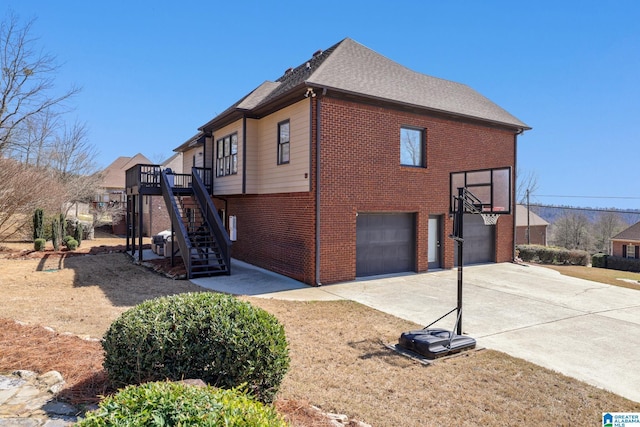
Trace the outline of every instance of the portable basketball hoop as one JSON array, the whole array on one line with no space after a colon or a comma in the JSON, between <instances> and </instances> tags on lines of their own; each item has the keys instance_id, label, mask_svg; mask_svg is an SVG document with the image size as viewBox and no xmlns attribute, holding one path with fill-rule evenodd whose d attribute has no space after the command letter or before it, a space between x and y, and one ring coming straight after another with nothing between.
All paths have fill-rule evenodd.
<instances>
[{"instance_id":1,"label":"portable basketball hoop","mask_svg":"<svg viewBox=\"0 0 640 427\"><path fill-rule=\"evenodd\" d=\"M476 340L462 334L463 260L464 236L463 231L465 214L480 214L486 226L495 226L501 214L510 214L511 200L511 167L503 168L451 173L450 180L451 207L450 211L453 218L453 232L449 237L456 241L458 246L458 275L457 306L453 309L427 326L422 330L403 333L399 340L399 345L429 358L435 358L469 349L475 348ZM456 312L456 321L452 331L437 328L429 329L432 325L453 313Z\"/></svg>"}]
</instances>

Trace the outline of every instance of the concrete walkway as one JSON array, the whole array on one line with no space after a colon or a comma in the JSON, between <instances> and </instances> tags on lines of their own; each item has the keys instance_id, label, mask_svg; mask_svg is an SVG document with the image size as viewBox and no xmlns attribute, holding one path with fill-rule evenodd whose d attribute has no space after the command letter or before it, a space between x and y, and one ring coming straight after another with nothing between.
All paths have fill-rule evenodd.
<instances>
[{"instance_id":1,"label":"concrete walkway","mask_svg":"<svg viewBox=\"0 0 640 427\"><path fill-rule=\"evenodd\" d=\"M553 270L541 267L505 263L464 267L463 332L476 339L479 346L501 351L605 389L635 401L640 401L640 291L632 290L564 276ZM426 326L456 306L457 296L457 270L443 270L429 273L375 278L319 287L311 287L291 279L233 260L231 276L193 279L193 283L215 291L269 298L296 300L328 300L347 299ZM453 329L455 318L451 315L433 326Z\"/></svg>"}]
</instances>

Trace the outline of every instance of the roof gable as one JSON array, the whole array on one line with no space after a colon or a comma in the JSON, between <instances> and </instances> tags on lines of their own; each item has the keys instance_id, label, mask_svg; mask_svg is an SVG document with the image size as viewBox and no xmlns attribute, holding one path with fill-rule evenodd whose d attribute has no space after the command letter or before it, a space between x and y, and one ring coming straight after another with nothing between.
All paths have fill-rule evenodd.
<instances>
[{"instance_id":1,"label":"roof gable","mask_svg":"<svg viewBox=\"0 0 640 427\"><path fill-rule=\"evenodd\" d=\"M125 176L126 170L137 164L151 164L150 160L140 153L139 153L132 157L123 156L119 157L102 171L103 177L103 186L106 188L125 188L126 177Z\"/></svg>"},{"instance_id":2,"label":"roof gable","mask_svg":"<svg viewBox=\"0 0 640 427\"><path fill-rule=\"evenodd\" d=\"M466 85L430 76L413 71L360 44L350 38L346 38L325 51L318 51L310 59L294 69L290 69L274 82L266 82L217 117L226 116L234 111L245 111L264 106L297 88L304 87L315 87L368 97L378 100L472 118L522 129L530 129L530 127L476 91ZM202 127L206 127L217 121L214 119Z\"/></svg>"},{"instance_id":3,"label":"roof gable","mask_svg":"<svg viewBox=\"0 0 640 427\"><path fill-rule=\"evenodd\" d=\"M621 240L636 241L640 241L640 221L619 233L610 239L613 240Z\"/></svg>"},{"instance_id":4,"label":"roof gable","mask_svg":"<svg viewBox=\"0 0 640 427\"><path fill-rule=\"evenodd\" d=\"M550 224L538 215L531 211L527 210L526 206L517 204L516 207L516 226L520 227L521 226L547 226ZM527 221L527 212L529 212L529 217Z\"/></svg>"}]
</instances>

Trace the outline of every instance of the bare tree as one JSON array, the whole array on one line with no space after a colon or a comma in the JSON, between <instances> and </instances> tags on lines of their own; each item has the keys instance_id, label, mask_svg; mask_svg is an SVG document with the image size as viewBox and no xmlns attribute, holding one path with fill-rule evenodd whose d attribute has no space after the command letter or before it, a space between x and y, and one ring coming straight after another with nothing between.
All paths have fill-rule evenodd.
<instances>
[{"instance_id":1,"label":"bare tree","mask_svg":"<svg viewBox=\"0 0 640 427\"><path fill-rule=\"evenodd\" d=\"M0 159L0 239L2 240L14 237L21 238L28 234L29 226L33 212L37 208L41 208L47 212L59 212L60 206L65 197L65 191L57 180L45 169L22 163L12 159Z\"/></svg>"},{"instance_id":2,"label":"bare tree","mask_svg":"<svg viewBox=\"0 0 640 427\"><path fill-rule=\"evenodd\" d=\"M52 145L60 126L59 115L47 109L45 112L28 118L23 121L14 134L13 143L7 157L11 157L25 163L37 166L45 166L47 162Z\"/></svg>"},{"instance_id":3,"label":"bare tree","mask_svg":"<svg viewBox=\"0 0 640 427\"><path fill-rule=\"evenodd\" d=\"M59 68L52 55L40 52L35 49L36 39L32 38L30 34L34 20L22 25L16 15L10 13L0 25L0 155L4 153L14 145L20 143L16 137L19 130L25 121L49 111L54 107L62 108L64 102L79 92L78 88L72 88L60 94L56 94L54 90L54 77Z\"/></svg>"},{"instance_id":4,"label":"bare tree","mask_svg":"<svg viewBox=\"0 0 640 427\"><path fill-rule=\"evenodd\" d=\"M593 232L595 249L600 252L606 253L610 255L610 239L627 227L627 226L620 214L613 212L602 212L599 216L593 227Z\"/></svg>"},{"instance_id":5,"label":"bare tree","mask_svg":"<svg viewBox=\"0 0 640 427\"><path fill-rule=\"evenodd\" d=\"M578 249L592 251L592 238L590 232L590 223L588 219L584 214L575 212L566 212L564 215L556 220L553 225L552 236L552 244L569 249Z\"/></svg>"},{"instance_id":6,"label":"bare tree","mask_svg":"<svg viewBox=\"0 0 640 427\"><path fill-rule=\"evenodd\" d=\"M526 204L527 200L527 192L530 194L535 193L538 189L538 177L535 172L530 170L519 169L517 170L516 185L516 199L519 204Z\"/></svg>"}]
</instances>

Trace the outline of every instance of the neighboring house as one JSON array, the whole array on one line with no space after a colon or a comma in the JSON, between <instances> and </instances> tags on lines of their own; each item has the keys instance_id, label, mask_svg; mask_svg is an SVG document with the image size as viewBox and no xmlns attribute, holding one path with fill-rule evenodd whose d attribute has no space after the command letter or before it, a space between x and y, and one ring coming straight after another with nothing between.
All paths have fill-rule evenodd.
<instances>
[{"instance_id":1,"label":"neighboring house","mask_svg":"<svg viewBox=\"0 0 640 427\"><path fill-rule=\"evenodd\" d=\"M228 225L233 242L231 256L316 286L372 275L403 272L418 272L454 266L455 241L446 237L452 229L450 172L507 168L507 209L513 209L517 136L530 127L466 85L416 73L348 38L325 50L316 52L300 66L288 69L277 81L267 81L200 128L196 139L202 142L202 164L214 172L212 198ZM514 259L514 215L502 215L495 226L485 226L479 215L465 215L465 239L479 236L480 245L465 245L465 262L506 262ZM188 159L185 144L179 147Z\"/></svg>"},{"instance_id":2,"label":"neighboring house","mask_svg":"<svg viewBox=\"0 0 640 427\"><path fill-rule=\"evenodd\" d=\"M547 246L547 234L549 223L539 216L522 205L516 205L516 245L529 244L540 245Z\"/></svg>"},{"instance_id":3,"label":"neighboring house","mask_svg":"<svg viewBox=\"0 0 640 427\"><path fill-rule=\"evenodd\" d=\"M139 152L136 156L129 157L123 156L119 157L102 171L103 179L103 184L101 192L96 195L95 202L100 202L104 203L113 202L118 202L122 203L126 202L125 179L125 174L126 170L137 164L147 164L151 163L149 159Z\"/></svg>"},{"instance_id":4,"label":"neighboring house","mask_svg":"<svg viewBox=\"0 0 640 427\"><path fill-rule=\"evenodd\" d=\"M107 204L126 204L126 191L125 176L126 170L138 164L147 164L151 162L144 154L139 153L131 157L121 156L115 160L101 172L103 176L103 183L101 191L95 196L94 203L98 209ZM112 233L121 235L126 233L125 222L126 221L122 220L112 225Z\"/></svg>"},{"instance_id":5,"label":"neighboring house","mask_svg":"<svg viewBox=\"0 0 640 427\"><path fill-rule=\"evenodd\" d=\"M614 236L610 239L611 243L611 255L620 257L640 259L640 221Z\"/></svg>"}]
</instances>

